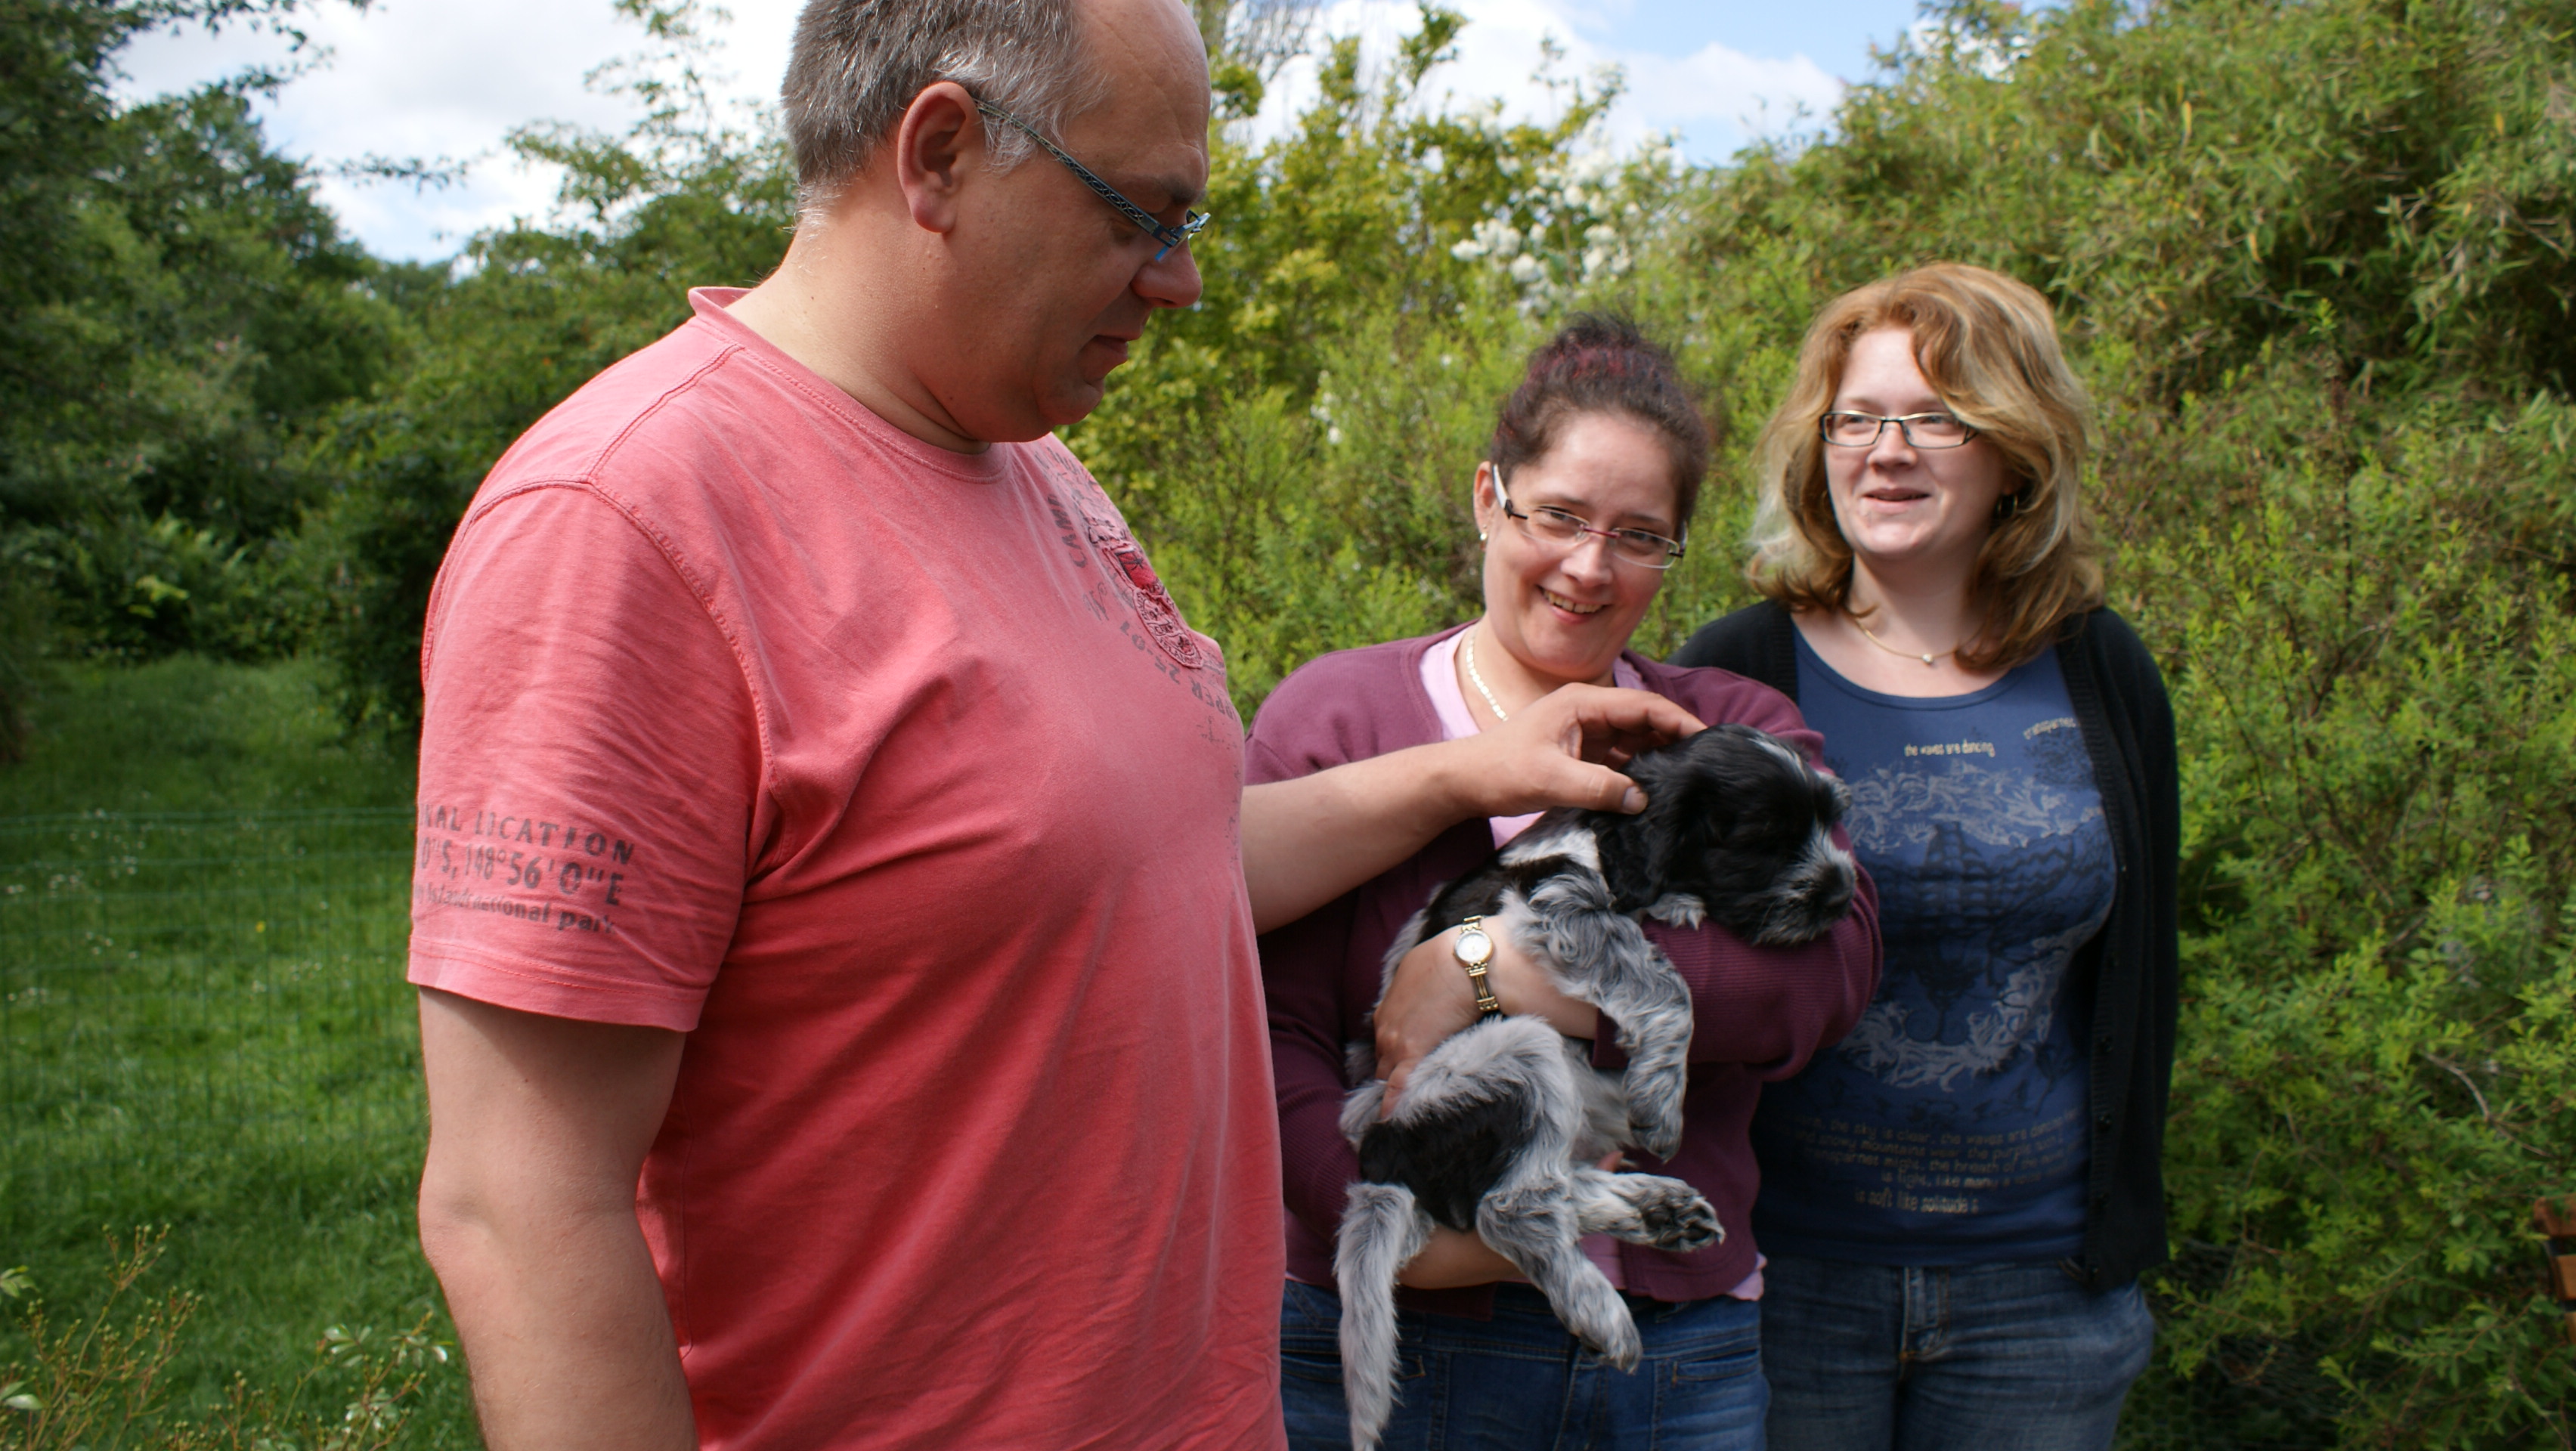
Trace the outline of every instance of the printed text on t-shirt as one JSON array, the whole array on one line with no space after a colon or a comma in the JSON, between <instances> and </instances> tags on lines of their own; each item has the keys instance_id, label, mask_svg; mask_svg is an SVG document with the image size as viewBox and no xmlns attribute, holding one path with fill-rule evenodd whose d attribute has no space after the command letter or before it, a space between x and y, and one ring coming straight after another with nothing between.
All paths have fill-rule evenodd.
<instances>
[{"instance_id":1,"label":"printed text on t-shirt","mask_svg":"<svg viewBox=\"0 0 2576 1451\"><path fill-rule=\"evenodd\" d=\"M612 910L627 903L635 874L634 843L584 822L489 809L426 805L419 808L415 869L415 898L422 903L511 916L553 929L607 933L614 930Z\"/></svg>"},{"instance_id":2,"label":"printed text on t-shirt","mask_svg":"<svg viewBox=\"0 0 2576 1451\"><path fill-rule=\"evenodd\" d=\"M1995 755L1994 743L1970 741L1957 743L1924 745L1908 744L1904 746L1904 755L1908 757L1927 756Z\"/></svg>"}]
</instances>

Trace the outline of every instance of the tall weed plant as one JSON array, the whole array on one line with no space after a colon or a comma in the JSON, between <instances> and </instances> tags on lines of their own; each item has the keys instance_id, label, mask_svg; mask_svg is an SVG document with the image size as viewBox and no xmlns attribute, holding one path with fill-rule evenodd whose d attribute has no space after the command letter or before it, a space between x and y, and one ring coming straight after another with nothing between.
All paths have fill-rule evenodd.
<instances>
[{"instance_id":1,"label":"tall weed plant","mask_svg":"<svg viewBox=\"0 0 2576 1451\"><path fill-rule=\"evenodd\" d=\"M139 1230L112 1245L105 1297L88 1313L59 1319L47 1310L22 1268L0 1271L0 1297L16 1301L26 1358L0 1367L0 1451L97 1451L149 1447L165 1451L387 1451L403 1442L420 1391L436 1374L451 1373L449 1347L429 1334L429 1319L397 1334L329 1325L315 1341L305 1371L284 1388L255 1385L237 1376L213 1410L197 1417L174 1405L169 1373L202 1305L185 1291L144 1291L142 1284L164 1255L167 1230Z\"/></svg>"}]
</instances>

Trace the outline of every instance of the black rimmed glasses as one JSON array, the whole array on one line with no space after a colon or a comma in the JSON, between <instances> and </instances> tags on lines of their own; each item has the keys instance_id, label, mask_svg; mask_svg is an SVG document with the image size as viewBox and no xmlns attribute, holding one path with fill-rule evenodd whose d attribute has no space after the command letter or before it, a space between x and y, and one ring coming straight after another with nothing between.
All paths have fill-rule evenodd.
<instances>
[{"instance_id":1,"label":"black rimmed glasses","mask_svg":"<svg viewBox=\"0 0 2576 1451\"><path fill-rule=\"evenodd\" d=\"M1613 557L1651 570L1668 570L1685 555L1685 543L1641 529L1604 530L1591 526L1587 520L1563 510L1543 505L1523 513L1514 507L1505 492L1502 473L1497 467L1494 480L1496 498L1504 513L1532 540L1570 553L1588 535L1602 538Z\"/></svg>"},{"instance_id":2,"label":"black rimmed glasses","mask_svg":"<svg viewBox=\"0 0 2576 1451\"><path fill-rule=\"evenodd\" d=\"M1886 424L1896 424L1907 445L1920 449L1944 449L1962 446L1976 435L1976 429L1954 415L1942 411L1900 416L1881 416L1852 412L1828 412L1820 419L1819 432L1825 443L1844 448L1872 448L1883 435Z\"/></svg>"},{"instance_id":3,"label":"black rimmed glasses","mask_svg":"<svg viewBox=\"0 0 2576 1451\"><path fill-rule=\"evenodd\" d=\"M999 107L979 99L975 102L981 114L1016 128L1036 142L1105 201L1162 245L1151 260L1159 262L1174 249L1185 245L1211 221L1207 214L1185 211L1183 220L1176 226L1163 225L1153 215L1124 196L1026 122Z\"/></svg>"}]
</instances>

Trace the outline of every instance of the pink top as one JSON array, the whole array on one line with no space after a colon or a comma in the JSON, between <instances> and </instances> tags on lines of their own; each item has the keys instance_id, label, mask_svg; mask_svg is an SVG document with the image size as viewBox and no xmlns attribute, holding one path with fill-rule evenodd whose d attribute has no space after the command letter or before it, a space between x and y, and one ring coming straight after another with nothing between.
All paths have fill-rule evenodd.
<instances>
[{"instance_id":1,"label":"pink top","mask_svg":"<svg viewBox=\"0 0 2576 1451\"><path fill-rule=\"evenodd\" d=\"M1439 718L1445 740L1458 739L1481 733L1458 683L1456 664L1458 645L1467 632L1462 630L1441 637L1426 650L1420 672L1423 685ZM1503 846L1544 813L1534 812L1516 816L1490 818L1496 848ZM1613 662L1612 683L1621 689L1643 689L1637 670L1623 657Z\"/></svg>"},{"instance_id":2,"label":"pink top","mask_svg":"<svg viewBox=\"0 0 2576 1451\"><path fill-rule=\"evenodd\" d=\"M1237 832L1241 739L1216 645L1186 628L1108 498L1056 440L956 455L897 431L729 317L730 291L696 291L693 320L598 377L520 438L483 484L443 564L428 616L411 981L530 1012L687 1032L672 1105L641 1175L638 1209L670 1304L703 1444L712 1448L1165 1446L1276 1449L1277 1153L1272 1090Z\"/></svg>"}]
</instances>

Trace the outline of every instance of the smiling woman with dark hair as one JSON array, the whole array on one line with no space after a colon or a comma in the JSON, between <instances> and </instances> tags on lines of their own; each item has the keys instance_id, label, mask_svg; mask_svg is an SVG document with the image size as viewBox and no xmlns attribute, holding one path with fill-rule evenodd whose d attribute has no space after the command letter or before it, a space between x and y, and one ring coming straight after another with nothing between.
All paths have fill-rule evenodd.
<instances>
[{"instance_id":1,"label":"smiling woman with dark hair","mask_svg":"<svg viewBox=\"0 0 2576 1451\"><path fill-rule=\"evenodd\" d=\"M1438 885L1475 867L1548 805L1642 805L1626 777L1577 758L1587 736L1596 759L1715 723L1740 720L1812 748L1816 741L1781 695L1723 671L1672 669L1625 648L1685 541L1710 446L1706 427L1666 354L1622 320L1580 317L1538 350L1500 415L1471 497L1483 553L1484 613L1462 628L1321 657L1284 680L1258 714L1248 743L1244 846L1261 943L1280 1105L1290 1274L1283 1311L1283 1388L1292 1447L1346 1446L1332 1245L1357 1158L1338 1128L1348 1043L1371 1036L1397 1096L1410 1062L1478 1015L1453 928L1404 957L1372 1022L1387 950ZM1498 1448L1546 1445L1758 1447L1765 1399L1758 1350L1759 1253L1746 1225L1754 1179L1744 1131L1762 1080L1791 1072L1850 1025L1876 977L1875 915L1865 884L1855 909L1827 938L1800 948L1754 948L1721 928L1647 930L1690 984L1696 1016L1683 1141L1669 1162L1633 1157L1702 1191L1730 1233L1725 1243L1682 1254L1604 1241L1586 1247L1630 1300L1647 1358L1625 1373L1584 1352L1509 1262L1473 1234L1442 1228L1401 1274L1398 1404L1384 1445ZM1538 1015L1613 1061L1607 1026L1507 942L1497 942L1489 980L1505 1011Z\"/></svg>"},{"instance_id":2,"label":"smiling woman with dark hair","mask_svg":"<svg viewBox=\"0 0 2576 1451\"><path fill-rule=\"evenodd\" d=\"M1859 1027L1800 1075L1766 1089L1752 1132L1764 1179L1753 1222L1772 1256L1763 1335L1777 1448L2076 1451L2110 1445L2127 1385L2145 1366L2154 1330L2135 1277L2165 1256L2158 1159L2176 1016L2177 779L2170 711L2155 663L2126 624L2106 608L2077 493L2090 409L2060 351L2049 305L2030 287L1980 268L1938 264L1839 297L1811 325L1793 386L1764 434L1752 580L1768 599L1704 627L1674 658L1739 671L1790 694L1826 740L1825 758L1853 791L1849 830L1882 895L1887 972Z\"/></svg>"}]
</instances>

